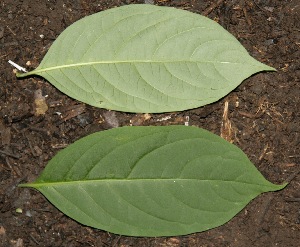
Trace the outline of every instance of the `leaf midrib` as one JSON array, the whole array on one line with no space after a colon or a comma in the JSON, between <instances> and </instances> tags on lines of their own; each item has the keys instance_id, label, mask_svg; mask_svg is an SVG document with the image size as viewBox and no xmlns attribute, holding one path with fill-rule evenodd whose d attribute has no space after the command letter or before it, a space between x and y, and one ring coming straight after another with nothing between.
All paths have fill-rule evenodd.
<instances>
[{"instance_id":1,"label":"leaf midrib","mask_svg":"<svg viewBox=\"0 0 300 247\"><path fill-rule=\"evenodd\" d=\"M75 67L90 66L98 64L124 64L129 63L127 64L136 63L209 63L230 64L242 64L240 63L231 62L223 61L210 61L190 60L119 60L121 61L116 60L113 60L109 61L104 61L88 62L69 64L50 67L43 69L37 69L26 73L20 74L18 74L18 77L29 76L27 75L42 73L40 72L45 72L53 70L68 68Z\"/></svg>"},{"instance_id":2,"label":"leaf midrib","mask_svg":"<svg viewBox=\"0 0 300 247\"><path fill-rule=\"evenodd\" d=\"M49 182L36 182L24 184L21 184L18 186L23 187L31 187L35 188L46 187L59 186L63 186L79 184L84 184L89 183L93 184L101 182L109 183L118 182L123 182L121 183L127 182L138 181L138 182L151 180L154 182L162 181L165 182L171 182L173 181L174 183L184 181L189 181L206 182L227 183L233 183L249 185L254 185L266 187L271 187L268 185L260 184L256 183L252 183L239 181L230 180L210 179L206 179L184 178L152 178L136 178L130 179L126 178L122 179L116 178L118 179L107 179L103 178L105 179L89 180L79 180L71 181Z\"/></svg>"}]
</instances>

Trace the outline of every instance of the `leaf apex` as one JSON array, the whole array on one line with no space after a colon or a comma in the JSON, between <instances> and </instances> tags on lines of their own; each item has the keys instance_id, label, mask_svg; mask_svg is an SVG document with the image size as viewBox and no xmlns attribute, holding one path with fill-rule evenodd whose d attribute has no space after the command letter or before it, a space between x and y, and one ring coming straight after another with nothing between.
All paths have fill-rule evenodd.
<instances>
[{"instance_id":1,"label":"leaf apex","mask_svg":"<svg viewBox=\"0 0 300 247\"><path fill-rule=\"evenodd\" d=\"M269 66L265 64L263 64L264 66L265 67L261 70L266 71L277 71L277 69L273 67Z\"/></svg>"},{"instance_id":2,"label":"leaf apex","mask_svg":"<svg viewBox=\"0 0 300 247\"><path fill-rule=\"evenodd\" d=\"M268 191L273 192L279 191L285 188L288 184L287 181L286 183L280 184L272 184L273 186L271 187L274 187L270 190Z\"/></svg>"},{"instance_id":3,"label":"leaf apex","mask_svg":"<svg viewBox=\"0 0 300 247\"><path fill-rule=\"evenodd\" d=\"M269 66L268 67L267 71L272 71L277 72L277 69Z\"/></svg>"},{"instance_id":4,"label":"leaf apex","mask_svg":"<svg viewBox=\"0 0 300 247\"><path fill-rule=\"evenodd\" d=\"M281 187L277 190L281 190L285 188L285 187L290 183L286 182L280 185L277 185Z\"/></svg>"}]
</instances>

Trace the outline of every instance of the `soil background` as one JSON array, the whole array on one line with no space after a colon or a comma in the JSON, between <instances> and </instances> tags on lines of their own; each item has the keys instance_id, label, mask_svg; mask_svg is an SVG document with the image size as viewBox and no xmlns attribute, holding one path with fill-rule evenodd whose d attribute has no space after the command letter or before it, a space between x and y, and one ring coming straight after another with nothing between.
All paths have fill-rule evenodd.
<instances>
[{"instance_id":1,"label":"soil background","mask_svg":"<svg viewBox=\"0 0 300 247\"><path fill-rule=\"evenodd\" d=\"M76 0L0 0L0 7L0 149L0 246L52 246L125 246L202 246L210 247L233 246L269 246L294 247L299 246L300 236L300 177L299 173L300 155L300 61L300 4L298 0L234 0L230 1L182 0L131 1L127 0ZM141 238L121 236L84 226L67 217L50 204L39 192L31 189L17 188L18 184L35 180L52 157L60 150L82 137L94 132L120 126L137 125L160 125L183 124L187 122L192 125L204 128L219 135L223 134L222 123L231 121L231 135L224 136L242 149L265 177L271 182L280 184L286 181L290 182L286 188L278 192L263 194L252 201L235 217L225 225L208 231L179 237ZM6 61L11 60L30 70L36 68L53 42L64 29L82 17L117 6L145 2L158 5L174 7L205 15L216 21L236 37L254 58L276 68L278 72L266 72L257 74L247 79L236 89L218 102L199 108L182 112L144 115L123 113L94 108L72 99L63 94L42 78L33 77L17 81L12 66ZM228 102L227 116L223 117L225 102ZM46 113L38 116L38 110Z\"/></svg>"}]
</instances>

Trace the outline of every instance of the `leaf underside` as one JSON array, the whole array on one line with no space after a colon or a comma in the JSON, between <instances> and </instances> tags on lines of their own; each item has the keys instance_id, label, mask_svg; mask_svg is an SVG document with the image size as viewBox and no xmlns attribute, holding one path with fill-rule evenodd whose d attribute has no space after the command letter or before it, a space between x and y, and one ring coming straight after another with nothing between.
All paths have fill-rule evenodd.
<instances>
[{"instance_id":1,"label":"leaf underside","mask_svg":"<svg viewBox=\"0 0 300 247\"><path fill-rule=\"evenodd\" d=\"M267 181L259 172L240 149L208 131L194 127L178 126L166 126L162 127L124 127L95 133L81 139L60 152L50 161L41 175L34 183L20 185L24 187L32 187L44 194L46 198L65 214L83 224L122 235L139 236L164 236L183 235L195 232L201 232L221 225L227 222L255 197L264 192L282 189L286 185L275 185Z\"/></svg>"},{"instance_id":2,"label":"leaf underside","mask_svg":"<svg viewBox=\"0 0 300 247\"><path fill-rule=\"evenodd\" d=\"M97 107L120 111L149 113L177 111L199 107L217 101L235 88L245 79L251 75L260 71L274 69L259 62L250 56L237 39L215 22L203 16L186 11L168 7L161 7L141 4L120 7L101 12L84 18L74 23L61 34L53 44L37 69L28 73L18 74L18 78L34 74L42 76L60 90L71 97Z\"/></svg>"}]
</instances>

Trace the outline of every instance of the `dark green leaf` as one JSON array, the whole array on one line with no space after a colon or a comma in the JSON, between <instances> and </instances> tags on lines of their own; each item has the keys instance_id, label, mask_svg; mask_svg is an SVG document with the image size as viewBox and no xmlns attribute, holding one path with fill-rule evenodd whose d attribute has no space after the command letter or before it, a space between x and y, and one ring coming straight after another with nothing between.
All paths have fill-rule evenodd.
<instances>
[{"instance_id":1,"label":"dark green leaf","mask_svg":"<svg viewBox=\"0 0 300 247\"><path fill-rule=\"evenodd\" d=\"M142 236L160 236L181 235L203 231L219 226L228 221L255 197L264 192L282 189L286 185L275 185L267 181L263 177L240 149L208 131L194 127L178 126L166 127L125 127L99 132L88 136L81 139L60 152L51 160L41 175L34 183L21 185L25 187L33 187L41 192L59 209L72 218L83 224L123 235Z\"/></svg>"}]
</instances>

